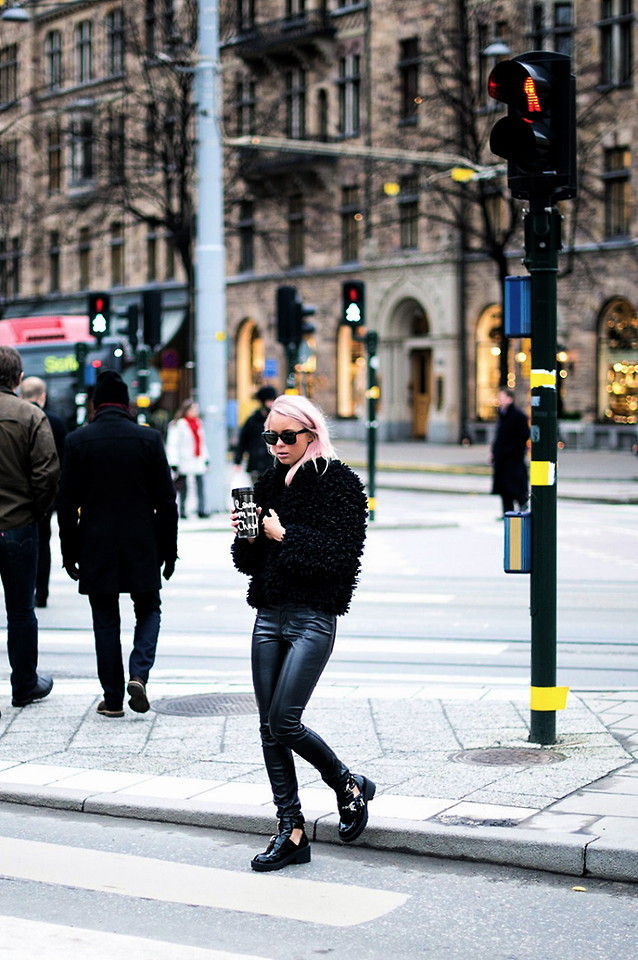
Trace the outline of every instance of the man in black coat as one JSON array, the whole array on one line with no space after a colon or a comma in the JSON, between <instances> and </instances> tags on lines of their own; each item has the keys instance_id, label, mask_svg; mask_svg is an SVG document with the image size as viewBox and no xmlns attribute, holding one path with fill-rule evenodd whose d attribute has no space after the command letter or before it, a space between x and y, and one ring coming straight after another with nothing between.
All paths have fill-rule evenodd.
<instances>
[{"instance_id":1,"label":"man in black coat","mask_svg":"<svg viewBox=\"0 0 638 960\"><path fill-rule=\"evenodd\" d=\"M139 713L150 709L145 687L154 662L160 623L160 569L167 581L173 573L177 556L177 509L175 489L161 436L156 430L136 423L130 414L127 386L116 372L107 370L98 375L93 400L95 412L91 423L67 435L58 509L63 565L72 579L79 581L79 593L88 595L92 611L98 674L105 695L96 712L107 717L122 717L125 683L120 636L119 594L129 593L134 604L135 628L129 663L129 707Z\"/></svg>"},{"instance_id":2,"label":"man in black coat","mask_svg":"<svg viewBox=\"0 0 638 960\"><path fill-rule=\"evenodd\" d=\"M245 454L249 453L246 469L253 483L273 464L273 458L262 437L265 421L277 396L276 390L270 386L264 386L259 389L255 395L255 399L259 401L260 407L247 418L241 429L235 450L234 461L236 468L240 468Z\"/></svg>"},{"instance_id":3,"label":"man in black coat","mask_svg":"<svg viewBox=\"0 0 638 960\"><path fill-rule=\"evenodd\" d=\"M514 511L514 503L517 502L520 510L524 510L529 500L527 467L525 457L530 431L527 417L514 403L514 393L510 388L500 387L498 394L499 413L496 432L492 447L493 479L492 493L501 496L503 513Z\"/></svg>"}]
</instances>

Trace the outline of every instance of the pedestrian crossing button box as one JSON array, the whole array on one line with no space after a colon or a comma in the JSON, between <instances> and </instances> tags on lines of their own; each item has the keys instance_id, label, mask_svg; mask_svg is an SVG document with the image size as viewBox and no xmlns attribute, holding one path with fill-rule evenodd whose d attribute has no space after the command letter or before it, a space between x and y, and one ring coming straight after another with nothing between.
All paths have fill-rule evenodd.
<instances>
[{"instance_id":1,"label":"pedestrian crossing button box","mask_svg":"<svg viewBox=\"0 0 638 960\"><path fill-rule=\"evenodd\" d=\"M532 519L530 511L520 512L513 511L504 513L504 572L509 573L531 573L531 525Z\"/></svg>"}]
</instances>

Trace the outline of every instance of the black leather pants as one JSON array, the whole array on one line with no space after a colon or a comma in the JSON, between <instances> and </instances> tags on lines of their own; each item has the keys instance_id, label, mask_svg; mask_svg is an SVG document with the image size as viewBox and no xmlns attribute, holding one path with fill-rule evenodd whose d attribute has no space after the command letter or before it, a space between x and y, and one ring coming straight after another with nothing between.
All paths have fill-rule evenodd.
<instances>
[{"instance_id":1,"label":"black leather pants","mask_svg":"<svg viewBox=\"0 0 638 960\"><path fill-rule=\"evenodd\" d=\"M290 820L295 827L303 825L293 751L315 767L326 784L338 792L343 791L349 772L347 768L320 736L300 722L301 716L332 652L336 631L336 617L301 605L286 605L276 608L259 608L252 636L252 666L254 687L260 715L260 731L264 758L279 819Z\"/></svg>"}]
</instances>

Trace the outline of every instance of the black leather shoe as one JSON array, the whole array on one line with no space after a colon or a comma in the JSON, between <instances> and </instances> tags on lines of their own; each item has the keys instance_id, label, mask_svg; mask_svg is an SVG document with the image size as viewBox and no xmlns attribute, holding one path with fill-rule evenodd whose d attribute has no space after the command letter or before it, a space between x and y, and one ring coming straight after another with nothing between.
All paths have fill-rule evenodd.
<instances>
[{"instance_id":1,"label":"black leather shoe","mask_svg":"<svg viewBox=\"0 0 638 960\"><path fill-rule=\"evenodd\" d=\"M39 675L35 686L30 693L21 697L12 697L12 705L15 707L23 707L48 696L52 689L53 685L53 680L51 676L47 675Z\"/></svg>"},{"instance_id":2,"label":"black leather shoe","mask_svg":"<svg viewBox=\"0 0 638 960\"><path fill-rule=\"evenodd\" d=\"M130 698L128 702L131 709L136 712L143 713L147 712L150 708L150 704L146 692L146 685L144 681L137 677L132 677L127 686L127 692Z\"/></svg>"},{"instance_id":3,"label":"black leather shoe","mask_svg":"<svg viewBox=\"0 0 638 960\"><path fill-rule=\"evenodd\" d=\"M376 785L372 781L363 776L354 774L349 776L344 793L338 796L338 806L340 817L338 829L339 838L344 842L351 842L358 838L365 828L368 821L368 811L367 804L375 797ZM358 795L354 793L355 786L359 791Z\"/></svg>"},{"instance_id":4,"label":"black leather shoe","mask_svg":"<svg viewBox=\"0 0 638 960\"><path fill-rule=\"evenodd\" d=\"M278 870L290 864L301 864L311 862L311 849L309 841L304 831L298 845L290 839L290 833L284 832L272 837L266 850L262 853L256 855L251 862L252 869L262 872Z\"/></svg>"}]
</instances>

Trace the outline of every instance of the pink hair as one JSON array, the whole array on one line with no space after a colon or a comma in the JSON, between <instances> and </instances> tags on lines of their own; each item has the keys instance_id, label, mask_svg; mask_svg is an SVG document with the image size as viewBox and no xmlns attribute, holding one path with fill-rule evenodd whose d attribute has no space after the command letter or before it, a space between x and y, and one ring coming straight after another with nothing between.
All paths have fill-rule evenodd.
<instances>
[{"instance_id":1,"label":"pink hair","mask_svg":"<svg viewBox=\"0 0 638 960\"><path fill-rule=\"evenodd\" d=\"M327 462L337 457L330 440L328 426L325 417L318 407L305 397L296 395L281 395L274 401L268 416L265 421L265 429L269 429L269 424L272 414L278 414L295 420L314 435L303 456L292 467L287 473L285 481L286 485L290 484L297 470L309 461L315 461L315 469L317 459L322 458Z\"/></svg>"}]
</instances>

